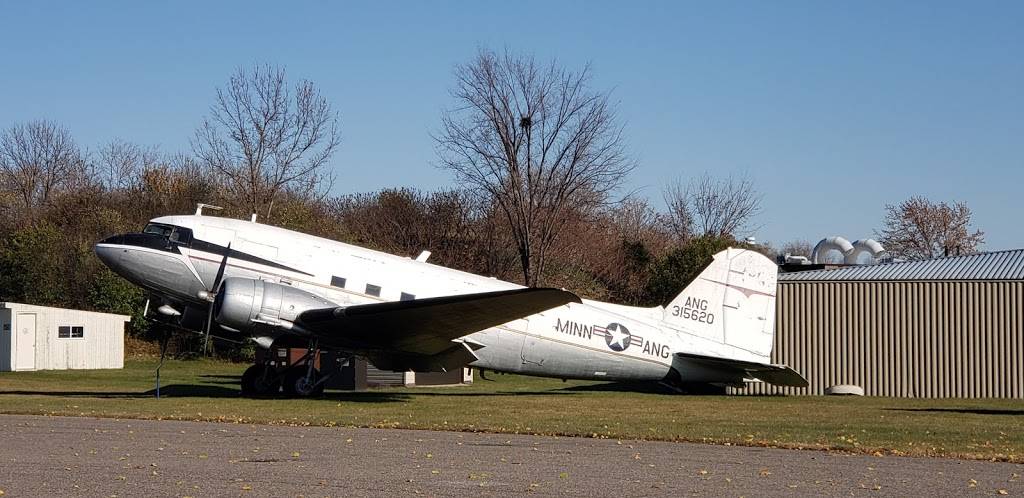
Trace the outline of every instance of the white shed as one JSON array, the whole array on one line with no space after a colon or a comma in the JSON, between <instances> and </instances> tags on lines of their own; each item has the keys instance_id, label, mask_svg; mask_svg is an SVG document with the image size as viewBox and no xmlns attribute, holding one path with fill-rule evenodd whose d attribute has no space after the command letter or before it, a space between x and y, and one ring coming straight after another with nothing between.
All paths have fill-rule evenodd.
<instances>
[{"instance_id":1,"label":"white shed","mask_svg":"<svg viewBox=\"0 0 1024 498\"><path fill-rule=\"evenodd\" d=\"M130 316L22 304L0 301L0 371L21 371L63 369L96 369L123 368L124 352L124 327Z\"/></svg>"}]
</instances>

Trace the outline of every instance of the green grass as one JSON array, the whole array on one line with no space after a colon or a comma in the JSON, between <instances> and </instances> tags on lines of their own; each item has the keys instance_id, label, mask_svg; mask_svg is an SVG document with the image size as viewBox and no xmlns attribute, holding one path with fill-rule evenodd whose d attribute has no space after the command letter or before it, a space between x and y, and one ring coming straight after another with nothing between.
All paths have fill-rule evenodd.
<instances>
[{"instance_id":1,"label":"green grass","mask_svg":"<svg viewBox=\"0 0 1024 498\"><path fill-rule=\"evenodd\" d=\"M321 399L242 399L237 393L237 378L248 365L206 361L168 361L163 370L164 399L152 398L154 360L128 361L124 370L17 372L0 373L0 413L217 421L293 425L381 427L557 435L821 449L882 454L956 457L1024 462L1024 402L1017 400L937 400L843 397L682 396L615 390L614 385L591 382L575 382L492 374L493 382L478 380L471 386L378 389L358 393L330 391Z\"/></svg>"}]
</instances>

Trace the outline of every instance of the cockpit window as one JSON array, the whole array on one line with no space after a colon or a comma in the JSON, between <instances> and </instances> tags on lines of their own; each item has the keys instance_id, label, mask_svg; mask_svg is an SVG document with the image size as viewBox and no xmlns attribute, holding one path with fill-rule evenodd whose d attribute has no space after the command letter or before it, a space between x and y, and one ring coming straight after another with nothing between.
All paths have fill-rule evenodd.
<instances>
[{"instance_id":1,"label":"cockpit window","mask_svg":"<svg viewBox=\"0 0 1024 498\"><path fill-rule=\"evenodd\" d=\"M158 235L176 244L187 245L191 244L192 238L192 233L191 229L170 225L166 225L154 223L150 223L144 228L143 233L149 234Z\"/></svg>"},{"instance_id":2,"label":"cockpit window","mask_svg":"<svg viewBox=\"0 0 1024 498\"><path fill-rule=\"evenodd\" d=\"M146 225L142 233L159 235L165 237L169 237L174 227L167 225L158 224L150 223Z\"/></svg>"}]
</instances>

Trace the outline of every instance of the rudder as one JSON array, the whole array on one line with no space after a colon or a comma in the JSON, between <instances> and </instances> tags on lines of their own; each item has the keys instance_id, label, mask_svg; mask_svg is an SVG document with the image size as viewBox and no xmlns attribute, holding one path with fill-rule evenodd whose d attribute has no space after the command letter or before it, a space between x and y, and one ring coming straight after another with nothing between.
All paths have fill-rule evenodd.
<instances>
[{"instance_id":1,"label":"rudder","mask_svg":"<svg viewBox=\"0 0 1024 498\"><path fill-rule=\"evenodd\" d=\"M666 307L663 320L674 327L703 338L745 350L758 356L766 357L770 354L773 342L777 270L775 263L763 255L751 250L731 248L714 255L712 263Z\"/></svg>"}]
</instances>

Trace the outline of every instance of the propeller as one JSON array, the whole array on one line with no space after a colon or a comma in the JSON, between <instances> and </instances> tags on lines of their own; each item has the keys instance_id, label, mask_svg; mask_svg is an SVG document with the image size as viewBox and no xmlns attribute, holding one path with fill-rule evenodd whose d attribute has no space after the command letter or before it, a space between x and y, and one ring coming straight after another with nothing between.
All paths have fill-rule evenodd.
<instances>
[{"instance_id":1,"label":"propeller","mask_svg":"<svg viewBox=\"0 0 1024 498\"><path fill-rule=\"evenodd\" d=\"M231 245L229 241L223 258L219 266L214 280L207 294L210 304L208 308L208 314L205 326L205 330L203 348L203 356L205 357L207 353L207 347L209 342L214 315L215 301L220 289L231 249Z\"/></svg>"}]
</instances>

